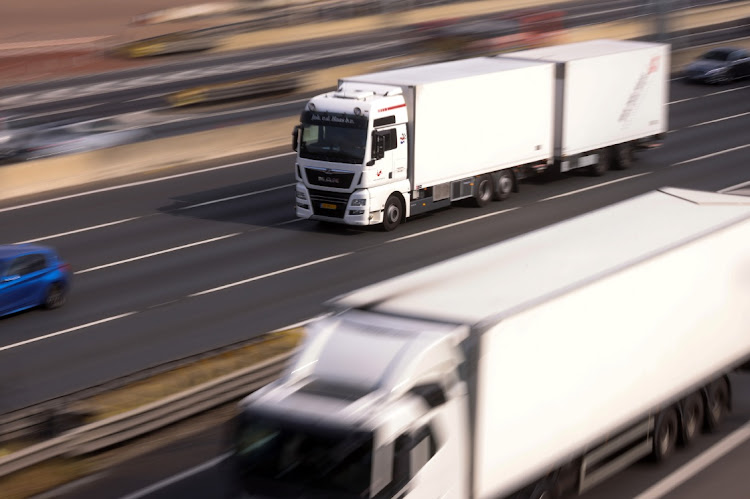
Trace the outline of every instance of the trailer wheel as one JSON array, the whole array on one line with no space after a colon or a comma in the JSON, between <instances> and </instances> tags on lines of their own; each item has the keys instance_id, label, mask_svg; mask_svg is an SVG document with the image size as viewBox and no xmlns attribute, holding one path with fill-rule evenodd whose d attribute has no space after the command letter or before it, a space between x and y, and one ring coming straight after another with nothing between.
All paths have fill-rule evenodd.
<instances>
[{"instance_id":1,"label":"trailer wheel","mask_svg":"<svg viewBox=\"0 0 750 499\"><path fill-rule=\"evenodd\" d=\"M387 200L384 208L383 219L383 227L385 231L393 231L401 222L404 211L403 204L400 198L395 195L391 195Z\"/></svg>"},{"instance_id":2,"label":"trailer wheel","mask_svg":"<svg viewBox=\"0 0 750 499\"><path fill-rule=\"evenodd\" d=\"M528 495L528 499L557 499L560 494L556 483L554 480L546 479L537 483Z\"/></svg>"},{"instance_id":3,"label":"trailer wheel","mask_svg":"<svg viewBox=\"0 0 750 499\"><path fill-rule=\"evenodd\" d=\"M475 179L476 187L473 198L474 204L478 207L484 207L492 200L493 194L493 189L491 177L488 175L481 175Z\"/></svg>"},{"instance_id":4,"label":"trailer wheel","mask_svg":"<svg viewBox=\"0 0 750 499\"><path fill-rule=\"evenodd\" d=\"M677 414L674 408L668 408L661 412L657 418L654 434L652 457L654 461L659 462L666 460L674 451L677 440L679 427Z\"/></svg>"},{"instance_id":5,"label":"trailer wheel","mask_svg":"<svg viewBox=\"0 0 750 499\"><path fill-rule=\"evenodd\" d=\"M700 393L694 393L685 399L682 404L681 432L680 439L680 443L684 446L689 445L695 438L701 430L704 419L704 409L703 398Z\"/></svg>"},{"instance_id":6,"label":"trailer wheel","mask_svg":"<svg viewBox=\"0 0 750 499\"><path fill-rule=\"evenodd\" d=\"M588 171L591 176L601 176L608 170L610 162L610 152L608 148L604 148L597 151L598 157L598 161L588 167Z\"/></svg>"},{"instance_id":7,"label":"trailer wheel","mask_svg":"<svg viewBox=\"0 0 750 499\"><path fill-rule=\"evenodd\" d=\"M496 201L501 201L508 198L513 190L514 180L512 173L507 170L502 170L495 176L493 192L493 199Z\"/></svg>"},{"instance_id":8,"label":"trailer wheel","mask_svg":"<svg viewBox=\"0 0 750 499\"><path fill-rule=\"evenodd\" d=\"M634 151L632 146L628 143L614 145L611 163L612 168L618 170L625 170L632 166L634 158Z\"/></svg>"},{"instance_id":9,"label":"trailer wheel","mask_svg":"<svg viewBox=\"0 0 750 499\"><path fill-rule=\"evenodd\" d=\"M723 378L712 382L707 388L707 396L705 412L705 429L710 432L717 431L728 411L730 398L729 391L729 387L725 379Z\"/></svg>"}]
</instances>

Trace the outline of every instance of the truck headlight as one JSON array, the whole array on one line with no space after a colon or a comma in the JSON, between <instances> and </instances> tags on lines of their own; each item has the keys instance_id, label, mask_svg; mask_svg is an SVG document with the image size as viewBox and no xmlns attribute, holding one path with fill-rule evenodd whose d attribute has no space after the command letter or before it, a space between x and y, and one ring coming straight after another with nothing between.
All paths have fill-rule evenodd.
<instances>
[{"instance_id":1,"label":"truck headlight","mask_svg":"<svg viewBox=\"0 0 750 499\"><path fill-rule=\"evenodd\" d=\"M367 202L366 198L353 198L351 204L353 206L366 206Z\"/></svg>"},{"instance_id":2,"label":"truck headlight","mask_svg":"<svg viewBox=\"0 0 750 499\"><path fill-rule=\"evenodd\" d=\"M303 191L297 190L296 193L296 198L299 199L303 200L307 200L307 196Z\"/></svg>"}]
</instances>

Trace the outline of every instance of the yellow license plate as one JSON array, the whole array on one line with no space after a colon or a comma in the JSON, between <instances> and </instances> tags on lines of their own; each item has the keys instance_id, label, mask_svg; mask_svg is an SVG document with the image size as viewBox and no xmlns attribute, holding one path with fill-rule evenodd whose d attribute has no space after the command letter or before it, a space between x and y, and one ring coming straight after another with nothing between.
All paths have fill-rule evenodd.
<instances>
[{"instance_id":1,"label":"yellow license plate","mask_svg":"<svg viewBox=\"0 0 750 499\"><path fill-rule=\"evenodd\" d=\"M321 208L325 209L329 209L333 210L337 209L337 206L335 204L325 203L321 203Z\"/></svg>"}]
</instances>

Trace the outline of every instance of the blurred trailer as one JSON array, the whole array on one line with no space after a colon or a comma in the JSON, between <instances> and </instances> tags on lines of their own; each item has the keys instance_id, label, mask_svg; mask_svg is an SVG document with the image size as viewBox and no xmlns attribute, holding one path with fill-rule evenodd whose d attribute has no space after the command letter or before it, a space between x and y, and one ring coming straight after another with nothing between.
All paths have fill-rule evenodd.
<instances>
[{"instance_id":1,"label":"blurred trailer","mask_svg":"<svg viewBox=\"0 0 750 499\"><path fill-rule=\"evenodd\" d=\"M329 303L330 314L307 325L307 339L284 377L241 402L233 456L247 492L268 497L471 498L549 499L567 491L582 493L643 457L662 460L706 431L717 429L731 407L730 373L750 360L750 198L672 188L665 188L343 295Z\"/></svg>"}]
</instances>

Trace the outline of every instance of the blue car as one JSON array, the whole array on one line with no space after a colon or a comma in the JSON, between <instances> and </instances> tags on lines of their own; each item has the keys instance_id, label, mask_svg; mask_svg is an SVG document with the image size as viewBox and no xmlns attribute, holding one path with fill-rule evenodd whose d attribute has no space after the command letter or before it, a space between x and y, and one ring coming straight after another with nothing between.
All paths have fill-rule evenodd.
<instances>
[{"instance_id":1,"label":"blue car","mask_svg":"<svg viewBox=\"0 0 750 499\"><path fill-rule=\"evenodd\" d=\"M52 248L36 245L22 244L24 245L0 245L0 316L6 315L42 305L46 308L56 308L62 306L65 302L70 288L71 278L70 266L59 258L56 252Z\"/></svg>"}]
</instances>

